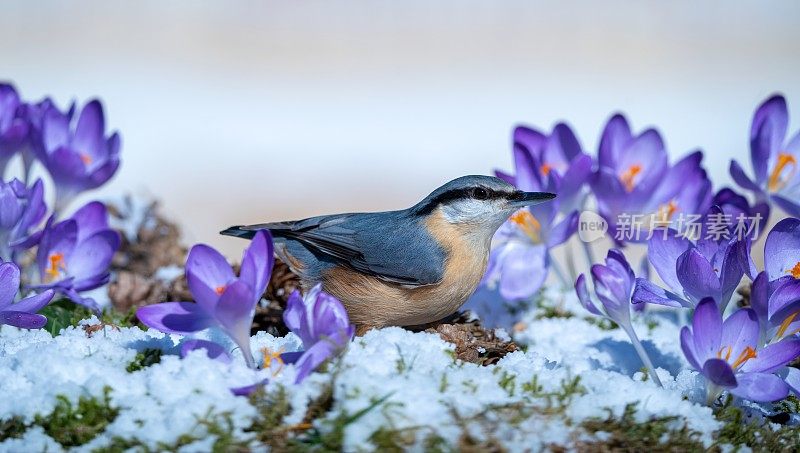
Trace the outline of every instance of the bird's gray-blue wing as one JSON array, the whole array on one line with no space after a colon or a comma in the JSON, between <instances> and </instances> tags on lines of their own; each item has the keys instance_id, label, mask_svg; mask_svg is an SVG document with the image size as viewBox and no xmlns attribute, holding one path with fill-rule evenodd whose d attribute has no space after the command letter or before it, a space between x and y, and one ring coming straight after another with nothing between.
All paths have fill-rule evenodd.
<instances>
[{"instance_id":1,"label":"bird's gray-blue wing","mask_svg":"<svg viewBox=\"0 0 800 453\"><path fill-rule=\"evenodd\" d=\"M277 238L298 242L321 259L348 266L358 271L391 282L412 286L433 284L441 281L445 257L443 251L421 224L416 224L416 219L404 219L399 223L397 216L403 214L385 213L345 214L317 217L291 222L269 223L239 227L247 232L268 229Z\"/></svg>"}]
</instances>

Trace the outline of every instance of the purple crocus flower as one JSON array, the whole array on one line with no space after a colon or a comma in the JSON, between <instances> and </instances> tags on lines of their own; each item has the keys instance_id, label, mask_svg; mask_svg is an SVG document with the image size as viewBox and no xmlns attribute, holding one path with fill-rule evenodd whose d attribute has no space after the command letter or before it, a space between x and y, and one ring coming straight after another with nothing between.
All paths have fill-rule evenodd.
<instances>
[{"instance_id":1,"label":"purple crocus flower","mask_svg":"<svg viewBox=\"0 0 800 453\"><path fill-rule=\"evenodd\" d=\"M567 241L577 229L578 213L574 207L565 212L561 197L565 193L567 206L576 206L582 198L583 185L591 171L591 159L580 151L580 147L570 129L564 125L557 125L551 135L547 136L527 128L516 128L515 133L514 155L516 174L512 176L498 171L497 176L515 185L518 189L526 191L544 191L558 194L558 198L550 202L521 209L499 228L493 240L493 245L483 282L489 288L498 287L500 295L507 300L520 300L529 298L539 289L546 279L551 262L549 255L550 249Z\"/></svg>"},{"instance_id":2,"label":"purple crocus flower","mask_svg":"<svg viewBox=\"0 0 800 453\"><path fill-rule=\"evenodd\" d=\"M0 83L0 178L2 178L9 160L13 157L15 153L23 147L28 134L28 125L24 118L20 113L22 104L18 94L12 85Z\"/></svg>"},{"instance_id":3,"label":"purple crocus flower","mask_svg":"<svg viewBox=\"0 0 800 453\"><path fill-rule=\"evenodd\" d=\"M735 182L744 189L754 192L759 200L768 199L776 204L792 216L800 217L800 174L798 170L800 155L800 131L794 134L790 140L786 140L789 119L786 101L782 95L775 94L762 103L755 112L750 129L750 144L751 162L754 172L754 179L747 176L739 163L733 159L730 164L730 173Z\"/></svg>"},{"instance_id":4,"label":"purple crocus flower","mask_svg":"<svg viewBox=\"0 0 800 453\"><path fill-rule=\"evenodd\" d=\"M692 153L670 167L662 138L656 129L648 129L637 136L633 135L627 120L622 114L616 114L608 122L602 135L598 155L598 168L592 186L598 205L599 213L608 221L609 231L618 243L643 241L651 227L669 224L682 214L690 215L706 212L712 200L711 183L701 165L703 154L699 151ZM641 232L635 225L641 223Z\"/></svg>"},{"instance_id":5,"label":"purple crocus flower","mask_svg":"<svg viewBox=\"0 0 800 453\"><path fill-rule=\"evenodd\" d=\"M750 308L739 309L723 322L721 313L713 299L707 297L698 304L692 319L692 329L685 325L681 331L681 347L691 366L707 379L707 400L710 405L724 389L736 395L752 401L763 402L775 401L784 398L788 395L789 387L775 372L781 370L791 361L800 355L800 339L788 339L771 344L764 348L758 348L759 325L756 313Z\"/></svg>"},{"instance_id":6,"label":"purple crocus flower","mask_svg":"<svg viewBox=\"0 0 800 453\"><path fill-rule=\"evenodd\" d=\"M514 129L513 136L514 153L517 175L513 177L497 170L496 175L515 185L519 183L525 185L540 186L552 172L556 178L556 189L560 211L565 215L581 208L587 184L592 171L592 158L583 152L581 145L571 128L567 124L557 123L549 135L525 126L518 126Z\"/></svg>"},{"instance_id":7,"label":"purple crocus flower","mask_svg":"<svg viewBox=\"0 0 800 453\"><path fill-rule=\"evenodd\" d=\"M40 224L46 213L46 206L43 199L44 193L42 181L38 180L28 189L20 180L15 179L7 183L0 181L0 259L13 260L15 251L29 247L35 244L39 235L31 235L31 229Z\"/></svg>"},{"instance_id":8,"label":"purple crocus flower","mask_svg":"<svg viewBox=\"0 0 800 453\"><path fill-rule=\"evenodd\" d=\"M775 225L766 237L764 257L765 270L757 275L753 282L751 292L751 304L757 315L761 326L761 342L771 342L800 333L800 219L786 218Z\"/></svg>"},{"instance_id":9,"label":"purple crocus flower","mask_svg":"<svg viewBox=\"0 0 800 453\"><path fill-rule=\"evenodd\" d=\"M196 302L167 302L142 307L137 310L137 317L147 326L166 333L188 335L212 327L220 328L240 347L248 365L252 368L256 366L250 347L250 330L256 306L268 284L274 262L272 238L267 230L258 232L244 253L238 278L224 257L217 251L206 245L195 245L188 255L185 269L188 286Z\"/></svg>"},{"instance_id":10,"label":"purple crocus flower","mask_svg":"<svg viewBox=\"0 0 800 453\"><path fill-rule=\"evenodd\" d=\"M605 264L594 264L591 269L591 273L594 286L594 292L601 304L602 310L598 308L592 300L587 286L584 274L580 274L575 284L575 290L582 305L592 314L604 317L618 324L628 335L637 353L655 382L660 386L662 386L651 361L636 334L631 323L631 301L635 280L634 272L622 252L616 249L610 249L606 257Z\"/></svg>"},{"instance_id":11,"label":"purple crocus flower","mask_svg":"<svg viewBox=\"0 0 800 453\"><path fill-rule=\"evenodd\" d=\"M44 315L36 313L50 302L54 294L53 290L47 290L15 302L14 301L20 286L20 269L12 262L2 262L0 266L0 325L4 324L27 329L37 329L42 327L48 322Z\"/></svg>"},{"instance_id":12,"label":"purple crocus flower","mask_svg":"<svg viewBox=\"0 0 800 453\"><path fill-rule=\"evenodd\" d=\"M52 217L45 227L40 240L36 259L40 283L34 287L41 288L50 288L66 296L76 303L86 306L95 311L100 311L94 299L83 297L78 293L97 288L107 283L110 275L108 269L114 254L119 247L121 239L118 233L108 227L106 206L99 202L90 202L77 211L73 216L63 222L53 223Z\"/></svg>"},{"instance_id":13,"label":"purple crocus flower","mask_svg":"<svg viewBox=\"0 0 800 453\"><path fill-rule=\"evenodd\" d=\"M304 347L302 354L296 353L287 353L282 355L284 361L288 363L294 363L298 370L296 379L296 383L300 383L323 362L345 348L354 335L355 327L350 323L348 315L344 307L338 299L323 291L320 283L312 288L304 299L296 289L290 296L283 317L286 326L294 333L300 337Z\"/></svg>"},{"instance_id":14,"label":"purple crocus flower","mask_svg":"<svg viewBox=\"0 0 800 453\"><path fill-rule=\"evenodd\" d=\"M638 278L633 297L634 303L651 303L675 307L693 307L701 300L707 297L713 298L724 310L744 274L750 272L750 238L740 239L728 230L714 238L705 228L709 223L703 220L699 239L693 241L671 228L655 235L648 241L648 257L651 264L670 290L665 290L645 279ZM706 217L724 214L718 206L713 206Z\"/></svg>"},{"instance_id":15,"label":"purple crocus flower","mask_svg":"<svg viewBox=\"0 0 800 453\"><path fill-rule=\"evenodd\" d=\"M105 123L102 105L99 100L92 100L84 106L78 115L77 122L73 126L70 116L54 108L45 108L42 121L42 138L39 156L55 182L57 195L56 210L60 211L80 192L100 186L113 176L119 165L120 136L115 131L111 136L105 137Z\"/></svg>"}]
</instances>

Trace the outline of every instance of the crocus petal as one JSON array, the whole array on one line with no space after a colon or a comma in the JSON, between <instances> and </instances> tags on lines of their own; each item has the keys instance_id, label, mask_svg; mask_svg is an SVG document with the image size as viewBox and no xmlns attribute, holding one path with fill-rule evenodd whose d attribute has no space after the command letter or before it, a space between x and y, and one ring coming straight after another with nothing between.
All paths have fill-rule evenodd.
<instances>
[{"instance_id":1,"label":"crocus petal","mask_svg":"<svg viewBox=\"0 0 800 453\"><path fill-rule=\"evenodd\" d=\"M207 328L215 324L215 322L209 313L205 312L199 304L188 302L168 302L144 306L139 308L136 313L137 317L141 322L149 327L165 333L171 333L184 335L194 333Z\"/></svg>"},{"instance_id":2,"label":"crocus petal","mask_svg":"<svg viewBox=\"0 0 800 453\"><path fill-rule=\"evenodd\" d=\"M630 302L630 294L632 289L629 284L628 280L614 272L608 267L600 264L596 264L591 267L591 272L595 288L595 292L605 309L610 315L615 314L623 314L627 312Z\"/></svg>"},{"instance_id":3,"label":"crocus petal","mask_svg":"<svg viewBox=\"0 0 800 453\"><path fill-rule=\"evenodd\" d=\"M107 210L104 204L96 201L85 204L70 217L78 223L78 241L80 242L98 232L108 229L108 219Z\"/></svg>"},{"instance_id":4,"label":"crocus petal","mask_svg":"<svg viewBox=\"0 0 800 453\"><path fill-rule=\"evenodd\" d=\"M0 325L4 324L25 329L38 329L44 327L47 322L47 318L43 315L32 313L17 311L0 311Z\"/></svg>"},{"instance_id":5,"label":"crocus petal","mask_svg":"<svg viewBox=\"0 0 800 453\"><path fill-rule=\"evenodd\" d=\"M597 308L592 301L587 288L586 281L584 274L580 274L577 279L575 285L575 289L579 300L586 310L591 313L599 316L603 315Z\"/></svg>"},{"instance_id":6,"label":"crocus petal","mask_svg":"<svg viewBox=\"0 0 800 453\"><path fill-rule=\"evenodd\" d=\"M792 217L800 217L800 203L797 202L797 197L785 197L780 194L772 194L770 198L776 205L782 209Z\"/></svg>"},{"instance_id":7,"label":"crocus petal","mask_svg":"<svg viewBox=\"0 0 800 453\"><path fill-rule=\"evenodd\" d=\"M247 363L252 367L254 366L250 343L250 332L256 303L251 286L240 279L228 286L217 303L214 313L214 317L224 330L241 349Z\"/></svg>"},{"instance_id":8,"label":"crocus petal","mask_svg":"<svg viewBox=\"0 0 800 453\"><path fill-rule=\"evenodd\" d=\"M189 288L197 303L204 307L209 313L213 310L221 293L235 277L232 268L224 257L217 251L209 246L202 244L197 244L190 250L185 267L187 282Z\"/></svg>"},{"instance_id":9,"label":"crocus petal","mask_svg":"<svg viewBox=\"0 0 800 453\"><path fill-rule=\"evenodd\" d=\"M764 252L765 260L765 269L768 275L770 281L786 276L800 260L800 219L794 218L786 218L777 223L768 234L765 244Z\"/></svg>"},{"instance_id":10,"label":"crocus petal","mask_svg":"<svg viewBox=\"0 0 800 453\"><path fill-rule=\"evenodd\" d=\"M281 360L286 364L293 364L297 362L303 355L304 351L293 351L291 352L285 352L280 354Z\"/></svg>"},{"instance_id":11,"label":"crocus petal","mask_svg":"<svg viewBox=\"0 0 800 453\"><path fill-rule=\"evenodd\" d=\"M761 188L747 176L742 168L738 162L732 159L729 168L729 172L732 178L736 184L743 188L754 192L758 194L762 192Z\"/></svg>"},{"instance_id":12,"label":"crocus petal","mask_svg":"<svg viewBox=\"0 0 800 453\"><path fill-rule=\"evenodd\" d=\"M800 355L800 339L794 338L789 338L770 345L757 351L757 356L745 362L741 369L742 372L752 372L771 373L783 367Z\"/></svg>"},{"instance_id":13,"label":"crocus petal","mask_svg":"<svg viewBox=\"0 0 800 453\"><path fill-rule=\"evenodd\" d=\"M547 246L551 248L557 245L559 245L565 242L577 231L578 223L578 211L574 211L569 214L560 222L552 228L548 234L547 241Z\"/></svg>"},{"instance_id":14,"label":"crocus petal","mask_svg":"<svg viewBox=\"0 0 800 453\"><path fill-rule=\"evenodd\" d=\"M615 114L608 121L603 131L599 147L598 156L599 163L601 167L608 167L616 169L619 156L619 152L626 143L632 138L630 128L626 119L622 114Z\"/></svg>"},{"instance_id":15,"label":"crocus petal","mask_svg":"<svg viewBox=\"0 0 800 453\"><path fill-rule=\"evenodd\" d=\"M747 308L737 310L723 322L720 343L722 348L730 347L730 352L731 360L735 360L747 348L756 349L759 337L759 326L757 316L754 310Z\"/></svg>"},{"instance_id":16,"label":"crocus petal","mask_svg":"<svg viewBox=\"0 0 800 453\"><path fill-rule=\"evenodd\" d=\"M80 152L86 154L94 160L99 158L98 152L103 145L103 136L105 128L102 106L98 100L92 100L83 107L78 119L73 139L72 146Z\"/></svg>"},{"instance_id":17,"label":"crocus petal","mask_svg":"<svg viewBox=\"0 0 800 453\"><path fill-rule=\"evenodd\" d=\"M690 329L686 326L683 326L680 332L680 340L681 348L687 360L694 369L702 372L702 368L699 364L694 345L694 339Z\"/></svg>"},{"instance_id":18,"label":"crocus petal","mask_svg":"<svg viewBox=\"0 0 800 453\"><path fill-rule=\"evenodd\" d=\"M582 153L582 148L575 134L570 126L564 123L559 123L554 126L551 136L558 145L567 161L573 161L578 155Z\"/></svg>"},{"instance_id":19,"label":"crocus petal","mask_svg":"<svg viewBox=\"0 0 800 453\"><path fill-rule=\"evenodd\" d=\"M648 242L648 259L653 266L656 272L673 291L682 292L683 288L678 277L676 264L680 256L692 247L691 242L683 236L679 237L677 231L671 229L667 229L666 236L659 234L655 234Z\"/></svg>"},{"instance_id":20,"label":"crocus petal","mask_svg":"<svg viewBox=\"0 0 800 453\"><path fill-rule=\"evenodd\" d=\"M649 303L678 308L682 307L687 308L692 308L692 304L679 296L663 289L646 279L636 278L632 299L633 304Z\"/></svg>"},{"instance_id":21,"label":"crocus petal","mask_svg":"<svg viewBox=\"0 0 800 453\"><path fill-rule=\"evenodd\" d=\"M295 384L301 383L312 372L335 353L335 345L328 341L321 340L307 349L295 364L297 372Z\"/></svg>"},{"instance_id":22,"label":"crocus petal","mask_svg":"<svg viewBox=\"0 0 800 453\"><path fill-rule=\"evenodd\" d=\"M711 382L722 387L729 388L735 387L737 384L737 379L731 367L725 360L714 358L706 361L703 366L702 374Z\"/></svg>"},{"instance_id":23,"label":"crocus petal","mask_svg":"<svg viewBox=\"0 0 800 453\"><path fill-rule=\"evenodd\" d=\"M563 176L559 188L558 195L560 202L570 207L574 202L573 198L580 193L581 188L588 182L592 171L592 158L585 154L581 154L572 161Z\"/></svg>"},{"instance_id":24,"label":"crocus petal","mask_svg":"<svg viewBox=\"0 0 800 453\"><path fill-rule=\"evenodd\" d=\"M749 256L749 248L750 240L745 240L739 241L737 240L726 250L720 270L719 282L720 294L720 303L722 307L725 307L729 301L733 293L740 283L745 272L740 257L746 254Z\"/></svg>"},{"instance_id":25,"label":"crocus petal","mask_svg":"<svg viewBox=\"0 0 800 453\"><path fill-rule=\"evenodd\" d=\"M704 362L711 357L715 357L720 348L722 332L722 318L715 302L712 298L707 298L700 301L695 310L692 321L692 331L695 342L695 350L697 354L698 362Z\"/></svg>"},{"instance_id":26,"label":"crocus petal","mask_svg":"<svg viewBox=\"0 0 800 453\"><path fill-rule=\"evenodd\" d=\"M7 308L22 312L35 313L50 303L54 295L54 290L47 290L40 293L23 299L18 302L11 305Z\"/></svg>"},{"instance_id":27,"label":"crocus petal","mask_svg":"<svg viewBox=\"0 0 800 453\"><path fill-rule=\"evenodd\" d=\"M792 367L788 367L781 373L785 381L795 395L800 395L800 369Z\"/></svg>"},{"instance_id":28,"label":"crocus petal","mask_svg":"<svg viewBox=\"0 0 800 453\"><path fill-rule=\"evenodd\" d=\"M112 258L120 243L120 239L119 235L116 231L106 230L97 233L83 241L78 243L74 250L70 255L66 264L67 268L67 272L77 280L81 280L102 274L107 270Z\"/></svg>"},{"instance_id":29,"label":"crocus petal","mask_svg":"<svg viewBox=\"0 0 800 453\"><path fill-rule=\"evenodd\" d=\"M708 260L704 257L695 249L690 249L682 254L677 261L677 273L685 294L696 301L708 297L718 297L720 292L720 281Z\"/></svg>"},{"instance_id":30,"label":"crocus petal","mask_svg":"<svg viewBox=\"0 0 800 453\"><path fill-rule=\"evenodd\" d=\"M310 347L314 340L307 334L307 330L304 326L306 314L305 304L303 298L298 290L294 290L290 295L287 301L287 305L283 313L283 319L285 324L289 329L300 337L305 347Z\"/></svg>"},{"instance_id":31,"label":"crocus petal","mask_svg":"<svg viewBox=\"0 0 800 453\"><path fill-rule=\"evenodd\" d=\"M267 384L269 380L265 378L264 380L250 385L239 387L231 388L230 390L233 395L238 396L249 396L260 388Z\"/></svg>"},{"instance_id":32,"label":"crocus petal","mask_svg":"<svg viewBox=\"0 0 800 453\"><path fill-rule=\"evenodd\" d=\"M507 246L512 248L503 256L502 269L500 274L499 291L502 297L507 300L518 300L530 297L539 289L544 282L548 273L547 262L547 249L545 245L527 246L512 243Z\"/></svg>"},{"instance_id":33,"label":"crocus petal","mask_svg":"<svg viewBox=\"0 0 800 453\"><path fill-rule=\"evenodd\" d=\"M767 275L765 272L760 272L756 277L751 286L750 302L753 309L756 313L762 326L766 328L768 317L769 283Z\"/></svg>"},{"instance_id":34,"label":"crocus petal","mask_svg":"<svg viewBox=\"0 0 800 453\"><path fill-rule=\"evenodd\" d=\"M788 112L785 100L781 95L774 95L759 106L753 117L750 134L751 158L752 164L755 171L756 181L760 184L766 180L768 171L767 166L771 156L782 146L786 133L788 121Z\"/></svg>"},{"instance_id":35,"label":"crocus petal","mask_svg":"<svg viewBox=\"0 0 800 453\"><path fill-rule=\"evenodd\" d=\"M199 339L191 339L183 342L180 351L180 357L184 358L192 351L201 350L205 351L207 357L214 360L227 364L232 362L232 358L224 347L215 342Z\"/></svg>"},{"instance_id":36,"label":"crocus petal","mask_svg":"<svg viewBox=\"0 0 800 453\"><path fill-rule=\"evenodd\" d=\"M11 304L19 290L20 284L20 272L18 267L9 261L4 263L0 264L0 309Z\"/></svg>"},{"instance_id":37,"label":"crocus petal","mask_svg":"<svg viewBox=\"0 0 800 453\"><path fill-rule=\"evenodd\" d=\"M785 398L788 394L789 388L785 382L776 375L767 373L742 373L737 376L737 386L729 389L731 393L745 399L757 402L770 402L779 400Z\"/></svg>"},{"instance_id":38,"label":"crocus petal","mask_svg":"<svg viewBox=\"0 0 800 453\"><path fill-rule=\"evenodd\" d=\"M245 250L241 266L240 275L240 279L249 283L253 289L254 297L259 299L266 289L269 281L274 263L273 248L273 243L271 235L268 230L262 230L257 232L251 242L250 246Z\"/></svg>"},{"instance_id":39,"label":"crocus petal","mask_svg":"<svg viewBox=\"0 0 800 453\"><path fill-rule=\"evenodd\" d=\"M769 298L768 307L768 318L773 325L779 325L787 317L800 311L800 279L793 279L785 279L785 282L776 288Z\"/></svg>"},{"instance_id":40,"label":"crocus petal","mask_svg":"<svg viewBox=\"0 0 800 453\"><path fill-rule=\"evenodd\" d=\"M515 165L515 179L518 189L526 191L540 191L543 187L538 173L539 167L531 154L530 150L516 143L513 150Z\"/></svg>"}]
</instances>

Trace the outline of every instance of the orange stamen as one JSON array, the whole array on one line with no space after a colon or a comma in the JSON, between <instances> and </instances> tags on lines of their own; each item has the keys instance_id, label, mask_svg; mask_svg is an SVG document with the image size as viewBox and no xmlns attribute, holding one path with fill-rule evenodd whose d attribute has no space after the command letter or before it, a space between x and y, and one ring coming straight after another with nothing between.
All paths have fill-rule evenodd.
<instances>
[{"instance_id":1,"label":"orange stamen","mask_svg":"<svg viewBox=\"0 0 800 453\"><path fill-rule=\"evenodd\" d=\"M548 176L552 169L552 166L546 163L544 163L541 167L541 172L544 176Z\"/></svg>"},{"instance_id":2,"label":"orange stamen","mask_svg":"<svg viewBox=\"0 0 800 453\"><path fill-rule=\"evenodd\" d=\"M797 262L794 267L790 270L787 272L790 274L795 278L800 279L800 262Z\"/></svg>"},{"instance_id":3,"label":"orange stamen","mask_svg":"<svg viewBox=\"0 0 800 453\"><path fill-rule=\"evenodd\" d=\"M222 295L224 292L226 288L226 286L222 285L224 286L217 286L215 289L216 294L218 295Z\"/></svg>"},{"instance_id":4,"label":"orange stamen","mask_svg":"<svg viewBox=\"0 0 800 453\"><path fill-rule=\"evenodd\" d=\"M786 153L779 153L777 159L775 166L770 174L768 182L768 187L769 191L774 192L779 190L785 186L787 182L793 178L797 170L797 160L793 155ZM780 177L788 165L791 165L788 176L784 178Z\"/></svg>"},{"instance_id":5,"label":"orange stamen","mask_svg":"<svg viewBox=\"0 0 800 453\"><path fill-rule=\"evenodd\" d=\"M57 252L52 254L48 257L49 265L45 271L47 281L52 281L58 278L61 272L62 271L66 271L66 267L64 261L64 257L63 253Z\"/></svg>"},{"instance_id":6,"label":"orange stamen","mask_svg":"<svg viewBox=\"0 0 800 453\"><path fill-rule=\"evenodd\" d=\"M677 211L678 207L677 203L673 201L669 201L669 203L660 206L657 213L658 219L662 222L669 222L676 211Z\"/></svg>"},{"instance_id":7,"label":"orange stamen","mask_svg":"<svg viewBox=\"0 0 800 453\"><path fill-rule=\"evenodd\" d=\"M511 216L510 220L518 226L533 242L537 243L541 242L540 236L541 226L539 222L526 208L517 212Z\"/></svg>"},{"instance_id":8,"label":"orange stamen","mask_svg":"<svg viewBox=\"0 0 800 453\"><path fill-rule=\"evenodd\" d=\"M752 347L748 346L742 352L736 360L731 366L734 369L736 369L742 365L747 361L753 358L757 357L756 351Z\"/></svg>"},{"instance_id":9,"label":"orange stamen","mask_svg":"<svg viewBox=\"0 0 800 453\"><path fill-rule=\"evenodd\" d=\"M92 163L93 161L92 157L85 153L81 153L79 156L85 165L88 165Z\"/></svg>"},{"instance_id":10,"label":"orange stamen","mask_svg":"<svg viewBox=\"0 0 800 453\"><path fill-rule=\"evenodd\" d=\"M775 338L779 339L783 337L790 324L794 321L798 314L797 311L786 318L781 324L775 336ZM792 334L797 333L793 332Z\"/></svg>"},{"instance_id":11,"label":"orange stamen","mask_svg":"<svg viewBox=\"0 0 800 453\"><path fill-rule=\"evenodd\" d=\"M728 361L730 358L731 353L732 349L730 346L724 346L719 350L716 357L722 359L722 351L726 351L725 355L724 360Z\"/></svg>"},{"instance_id":12,"label":"orange stamen","mask_svg":"<svg viewBox=\"0 0 800 453\"><path fill-rule=\"evenodd\" d=\"M632 192L635 185L634 180L637 175L643 170L642 166L638 164L633 164L624 172L620 175L620 179L624 186L627 192Z\"/></svg>"},{"instance_id":13,"label":"orange stamen","mask_svg":"<svg viewBox=\"0 0 800 453\"><path fill-rule=\"evenodd\" d=\"M262 355L263 353L262 369L266 369L270 368L273 361L277 361L279 364L279 368L273 373L273 377L280 373L285 364L281 356L285 349L282 347L276 352L271 351L269 348L265 347L261 349Z\"/></svg>"}]
</instances>

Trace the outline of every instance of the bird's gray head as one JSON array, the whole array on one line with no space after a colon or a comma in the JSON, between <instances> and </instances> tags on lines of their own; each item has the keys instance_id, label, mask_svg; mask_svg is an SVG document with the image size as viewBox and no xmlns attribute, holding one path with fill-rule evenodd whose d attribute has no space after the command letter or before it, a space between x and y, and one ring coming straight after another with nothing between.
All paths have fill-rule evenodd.
<instances>
[{"instance_id":1,"label":"bird's gray head","mask_svg":"<svg viewBox=\"0 0 800 453\"><path fill-rule=\"evenodd\" d=\"M491 234L512 214L520 208L553 199L555 194L544 192L526 192L518 190L512 185L496 177L476 175L470 175L455 179L441 186L412 208L413 212L419 215L429 215L439 207L448 222L455 224L465 224L481 230L485 230Z\"/></svg>"}]
</instances>

